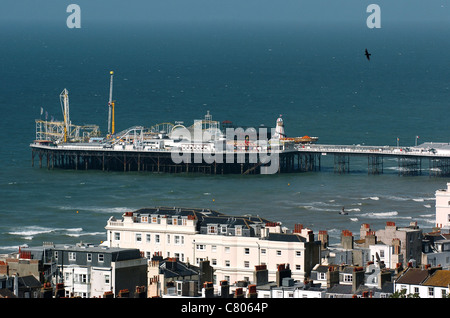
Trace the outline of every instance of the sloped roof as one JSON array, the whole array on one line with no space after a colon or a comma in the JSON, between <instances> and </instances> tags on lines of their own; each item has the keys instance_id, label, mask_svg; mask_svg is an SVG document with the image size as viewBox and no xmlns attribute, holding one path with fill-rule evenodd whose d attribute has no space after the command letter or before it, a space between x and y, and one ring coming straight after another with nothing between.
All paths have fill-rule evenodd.
<instances>
[{"instance_id":1,"label":"sloped roof","mask_svg":"<svg viewBox=\"0 0 450 318\"><path fill-rule=\"evenodd\" d=\"M431 276L422 284L425 286L448 287L450 283L450 271L448 270L437 270Z\"/></svg>"},{"instance_id":2,"label":"sloped roof","mask_svg":"<svg viewBox=\"0 0 450 318\"><path fill-rule=\"evenodd\" d=\"M429 273L427 269L413 268L407 268L407 270L397 279L396 283L399 284L403 284L418 285L423 283L427 278Z\"/></svg>"},{"instance_id":3,"label":"sloped roof","mask_svg":"<svg viewBox=\"0 0 450 318\"><path fill-rule=\"evenodd\" d=\"M300 236L300 235L295 234L275 233L269 233L267 237L265 239L272 241L276 241L293 242L306 242L306 240L305 238Z\"/></svg>"}]
</instances>

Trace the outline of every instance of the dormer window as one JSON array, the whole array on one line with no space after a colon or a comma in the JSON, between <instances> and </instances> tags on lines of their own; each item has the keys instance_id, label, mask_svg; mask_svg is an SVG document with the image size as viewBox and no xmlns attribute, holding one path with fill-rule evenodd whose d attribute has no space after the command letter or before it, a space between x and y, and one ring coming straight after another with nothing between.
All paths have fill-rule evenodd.
<instances>
[{"instance_id":1,"label":"dormer window","mask_svg":"<svg viewBox=\"0 0 450 318\"><path fill-rule=\"evenodd\" d=\"M218 229L216 224L211 224L213 225L208 225L207 232L209 234L215 234L219 233L217 231Z\"/></svg>"},{"instance_id":2,"label":"dormer window","mask_svg":"<svg viewBox=\"0 0 450 318\"><path fill-rule=\"evenodd\" d=\"M242 234L242 226L236 226L235 229L235 235L237 236L241 236Z\"/></svg>"}]
</instances>

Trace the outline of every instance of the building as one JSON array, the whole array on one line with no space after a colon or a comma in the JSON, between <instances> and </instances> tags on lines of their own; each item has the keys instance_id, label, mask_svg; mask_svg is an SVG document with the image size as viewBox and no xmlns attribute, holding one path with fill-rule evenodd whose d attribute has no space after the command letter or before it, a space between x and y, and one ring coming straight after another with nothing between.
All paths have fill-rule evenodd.
<instances>
[{"instance_id":1,"label":"building","mask_svg":"<svg viewBox=\"0 0 450 318\"><path fill-rule=\"evenodd\" d=\"M390 264L402 263L404 265L408 262L414 262L418 265L421 265L422 253L422 236L423 238L422 230L417 226L417 222L411 222L410 226L406 227L397 227L395 222L388 221L386 224L385 229L377 230L375 233L378 242L393 246L393 251L390 255Z\"/></svg>"},{"instance_id":2,"label":"building","mask_svg":"<svg viewBox=\"0 0 450 318\"><path fill-rule=\"evenodd\" d=\"M275 279L278 264L290 264L293 279L302 280L309 275L310 271L320 260L320 241L315 241L313 232L297 224L293 232L287 231L278 224L259 217L251 216L230 216L211 210L158 207L142 209L137 211L124 213L122 219L110 218L106 224L107 238L106 244L111 247L132 248L137 248L141 251L150 259L155 252L160 254L164 257L174 257L183 262L191 263L198 266L201 261L209 260L215 272L214 283L217 287L220 281L225 280L232 284L241 280L251 281L254 265L267 265L270 280Z\"/></svg>"},{"instance_id":3,"label":"building","mask_svg":"<svg viewBox=\"0 0 450 318\"><path fill-rule=\"evenodd\" d=\"M436 225L437 227L449 230L450 228L450 182L449 182L446 189L437 190L435 194L436 200Z\"/></svg>"},{"instance_id":4,"label":"building","mask_svg":"<svg viewBox=\"0 0 450 318\"><path fill-rule=\"evenodd\" d=\"M424 234L423 245L422 264L426 264L432 266L440 266L444 269L450 269L450 234L442 233L439 231Z\"/></svg>"},{"instance_id":5,"label":"building","mask_svg":"<svg viewBox=\"0 0 450 318\"><path fill-rule=\"evenodd\" d=\"M133 249L111 248L103 246L95 246L91 244L86 244L81 243L74 245L67 245L63 244L55 245L47 244L40 248L36 247L30 248L22 248L21 253L31 259L40 258L45 250L46 257L51 259L51 270L49 280L53 283L46 283L42 292L43 297L78 297L85 298L104 297L105 293L111 293L116 296L119 295L120 291L129 290L134 291L137 286L145 286L147 282L147 260L142 257L138 249ZM57 287L55 293L53 293L53 287Z\"/></svg>"},{"instance_id":6,"label":"building","mask_svg":"<svg viewBox=\"0 0 450 318\"><path fill-rule=\"evenodd\" d=\"M202 261L199 266L195 266L185 263L176 258L167 258L163 259L162 256L155 254L152 258L149 264L148 275L148 291L147 295L149 298L154 297L201 297L202 286L206 283L211 282L213 278L213 268L209 265L209 261Z\"/></svg>"},{"instance_id":7,"label":"building","mask_svg":"<svg viewBox=\"0 0 450 318\"><path fill-rule=\"evenodd\" d=\"M427 265L422 268L415 268L410 266L404 270L394 282L394 288L396 292L404 291L408 295L416 295L421 298L439 298L448 297L450 290L450 271L444 270L440 267L432 267Z\"/></svg>"}]
</instances>

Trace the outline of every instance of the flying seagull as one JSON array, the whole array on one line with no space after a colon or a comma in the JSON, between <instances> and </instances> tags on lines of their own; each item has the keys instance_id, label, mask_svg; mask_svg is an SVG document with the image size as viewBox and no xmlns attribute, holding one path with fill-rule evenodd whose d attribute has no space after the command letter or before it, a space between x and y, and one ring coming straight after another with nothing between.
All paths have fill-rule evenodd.
<instances>
[{"instance_id":1,"label":"flying seagull","mask_svg":"<svg viewBox=\"0 0 450 318\"><path fill-rule=\"evenodd\" d=\"M365 51L365 55L370 62L370 57L371 55L368 51L366 47Z\"/></svg>"}]
</instances>

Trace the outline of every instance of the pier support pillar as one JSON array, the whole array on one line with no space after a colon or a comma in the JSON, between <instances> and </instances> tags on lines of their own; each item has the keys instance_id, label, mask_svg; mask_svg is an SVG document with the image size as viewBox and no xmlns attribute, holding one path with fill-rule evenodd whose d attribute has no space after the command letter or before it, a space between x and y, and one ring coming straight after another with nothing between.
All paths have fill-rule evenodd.
<instances>
[{"instance_id":1,"label":"pier support pillar","mask_svg":"<svg viewBox=\"0 0 450 318\"><path fill-rule=\"evenodd\" d=\"M369 155L368 158L368 173L371 174L382 174L383 172L383 159L381 156L373 155Z\"/></svg>"},{"instance_id":2,"label":"pier support pillar","mask_svg":"<svg viewBox=\"0 0 450 318\"><path fill-rule=\"evenodd\" d=\"M349 155L345 154L335 154L334 157L334 172L337 173L341 174L350 172L349 165L350 160Z\"/></svg>"},{"instance_id":3,"label":"pier support pillar","mask_svg":"<svg viewBox=\"0 0 450 318\"><path fill-rule=\"evenodd\" d=\"M402 157L398 158L398 171L399 175L420 175L421 173L421 158L407 157Z\"/></svg>"},{"instance_id":4,"label":"pier support pillar","mask_svg":"<svg viewBox=\"0 0 450 318\"><path fill-rule=\"evenodd\" d=\"M430 158L429 165L429 175L435 177L446 177L450 176L450 159L448 158Z\"/></svg>"}]
</instances>

